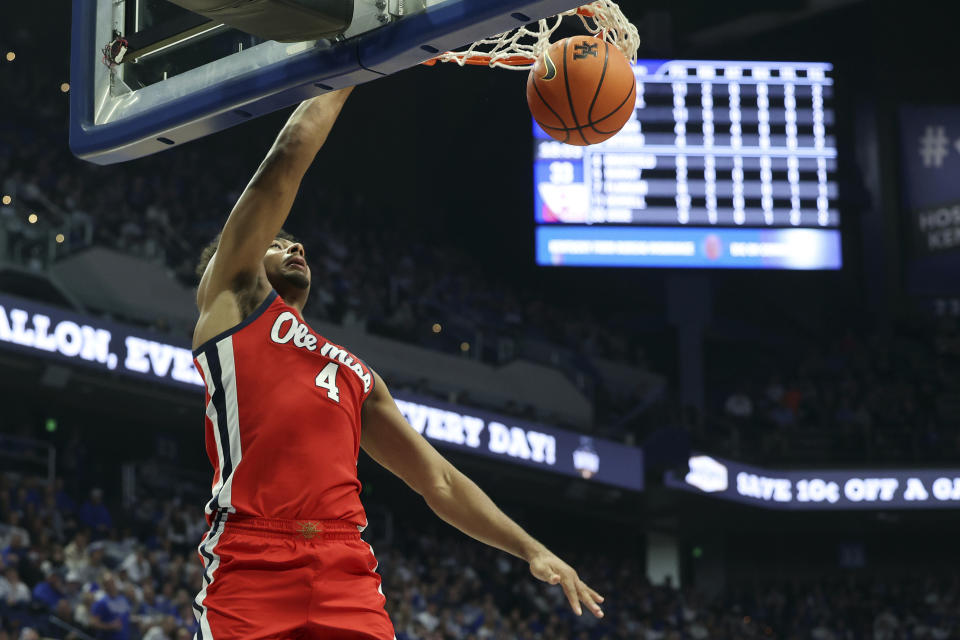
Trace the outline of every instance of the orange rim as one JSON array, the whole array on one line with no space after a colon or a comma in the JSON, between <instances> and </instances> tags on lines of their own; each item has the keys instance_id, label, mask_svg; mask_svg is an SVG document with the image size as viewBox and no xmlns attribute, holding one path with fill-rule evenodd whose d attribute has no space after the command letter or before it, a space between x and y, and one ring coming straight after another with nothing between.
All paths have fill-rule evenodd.
<instances>
[{"instance_id":1,"label":"orange rim","mask_svg":"<svg viewBox=\"0 0 960 640\"><path fill-rule=\"evenodd\" d=\"M530 65L535 63L536 59L531 57L519 55L515 55L498 59L497 63L512 66L517 66ZM463 61L464 64L478 66L490 66L492 59L490 55L477 55L469 58ZM577 8L576 13L581 16L590 17L594 17L594 11L588 6L582 6ZM441 60L439 56L422 62L423 65L432 66ZM605 37L605 31L601 31L599 36ZM446 52L446 54L454 54L457 52Z\"/></svg>"},{"instance_id":2,"label":"orange rim","mask_svg":"<svg viewBox=\"0 0 960 640\"><path fill-rule=\"evenodd\" d=\"M537 61L535 58L517 55L515 56L508 56L497 60L498 63L511 66L519 66L533 64ZM463 61L463 64L478 66L489 66L493 58L488 55L481 55L479 56L473 56ZM432 66L441 61L438 56L420 63L427 66ZM457 52L446 52L455 54Z\"/></svg>"}]
</instances>

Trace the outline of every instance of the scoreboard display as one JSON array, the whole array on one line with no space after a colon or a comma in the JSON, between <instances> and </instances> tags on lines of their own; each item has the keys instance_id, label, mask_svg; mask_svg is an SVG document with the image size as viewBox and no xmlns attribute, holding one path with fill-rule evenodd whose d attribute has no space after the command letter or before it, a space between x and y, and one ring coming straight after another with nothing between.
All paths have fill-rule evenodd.
<instances>
[{"instance_id":1,"label":"scoreboard display","mask_svg":"<svg viewBox=\"0 0 960 640\"><path fill-rule=\"evenodd\" d=\"M621 132L604 143L583 147L554 142L534 121L536 253L539 265L783 269L838 269L842 266L837 191L837 155L834 128L832 65L826 63L660 60L638 62L633 66L637 82L636 110Z\"/></svg>"}]
</instances>

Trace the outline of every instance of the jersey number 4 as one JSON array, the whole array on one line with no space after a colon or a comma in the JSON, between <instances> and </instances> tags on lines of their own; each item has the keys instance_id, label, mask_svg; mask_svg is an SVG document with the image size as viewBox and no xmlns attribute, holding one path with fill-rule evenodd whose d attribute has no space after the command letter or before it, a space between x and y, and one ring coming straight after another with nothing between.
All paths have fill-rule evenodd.
<instances>
[{"instance_id":1,"label":"jersey number 4","mask_svg":"<svg viewBox=\"0 0 960 640\"><path fill-rule=\"evenodd\" d=\"M315 381L316 386L327 390L328 398L339 403L339 390L336 383L336 378L338 370L338 364L331 362L326 365L317 375Z\"/></svg>"}]
</instances>

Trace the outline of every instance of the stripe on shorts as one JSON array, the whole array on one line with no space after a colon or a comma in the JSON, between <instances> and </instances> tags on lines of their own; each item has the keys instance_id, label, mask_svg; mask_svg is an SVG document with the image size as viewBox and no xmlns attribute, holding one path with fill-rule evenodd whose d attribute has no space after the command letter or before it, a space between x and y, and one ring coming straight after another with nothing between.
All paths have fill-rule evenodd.
<instances>
[{"instance_id":1,"label":"stripe on shorts","mask_svg":"<svg viewBox=\"0 0 960 640\"><path fill-rule=\"evenodd\" d=\"M375 573L379 565L379 562L376 557L372 546L370 543L364 540L363 542L367 545L370 551L371 555L375 561L375 565L373 570ZM378 592L380 595L385 597L382 590L382 579L378 576Z\"/></svg>"},{"instance_id":2,"label":"stripe on shorts","mask_svg":"<svg viewBox=\"0 0 960 640\"><path fill-rule=\"evenodd\" d=\"M198 548L198 552L204 558L203 585L192 605L198 624L198 629L194 640L214 640L207 616L207 609L204 605L208 589L215 579L215 574L220 562L220 557L216 552L216 547L222 534L227 517L227 513L223 511L218 511L208 535Z\"/></svg>"}]
</instances>

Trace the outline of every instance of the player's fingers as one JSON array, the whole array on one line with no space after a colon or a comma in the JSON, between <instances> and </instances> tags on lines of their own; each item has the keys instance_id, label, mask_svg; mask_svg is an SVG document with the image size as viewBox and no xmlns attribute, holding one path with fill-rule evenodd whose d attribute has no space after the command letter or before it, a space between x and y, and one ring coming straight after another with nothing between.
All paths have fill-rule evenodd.
<instances>
[{"instance_id":1,"label":"player's fingers","mask_svg":"<svg viewBox=\"0 0 960 640\"><path fill-rule=\"evenodd\" d=\"M599 602L603 602L604 600L603 596L602 596L594 590L585 584L584 585L585 587L591 595L595 601Z\"/></svg>"},{"instance_id":2,"label":"player's fingers","mask_svg":"<svg viewBox=\"0 0 960 640\"><path fill-rule=\"evenodd\" d=\"M602 610L588 587L582 581L578 581L578 591L580 599L595 616L599 618L604 615Z\"/></svg>"},{"instance_id":3,"label":"player's fingers","mask_svg":"<svg viewBox=\"0 0 960 640\"><path fill-rule=\"evenodd\" d=\"M582 610L579 601L579 597L574 578L568 577L563 580L562 585L563 590L573 611L578 615L582 615Z\"/></svg>"}]
</instances>

